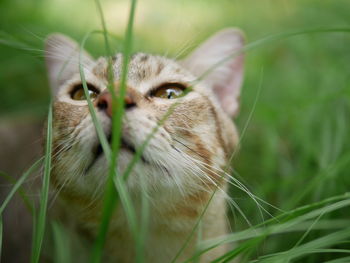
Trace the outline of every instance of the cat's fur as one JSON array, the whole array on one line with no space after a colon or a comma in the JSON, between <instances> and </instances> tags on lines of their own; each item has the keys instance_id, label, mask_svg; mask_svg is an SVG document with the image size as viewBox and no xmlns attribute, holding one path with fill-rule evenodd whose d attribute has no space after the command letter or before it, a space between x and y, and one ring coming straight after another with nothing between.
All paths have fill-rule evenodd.
<instances>
[{"instance_id":1,"label":"cat's fur","mask_svg":"<svg viewBox=\"0 0 350 263\"><path fill-rule=\"evenodd\" d=\"M238 111L238 104L243 68L243 55L232 56L217 66L200 82L194 82L201 74L221 60L242 48L244 42L241 32L236 29L226 29L213 36L186 58L180 61L175 61L164 57L141 53L134 54L130 60L127 84L127 92L133 101L133 107L126 109L123 119L122 140L135 149L139 147L173 103L179 102L172 113L152 138L142 154L142 158L135 166L127 181L127 186L135 205L137 215L140 214L141 196L145 191L149 202L149 222L144 255L145 262L170 262L174 257L187 238L216 187L220 189L215 194L202 220L201 229L203 239L210 239L227 233L227 224L225 216L225 199L226 179L221 171L224 170L237 143L238 136L231 119ZM59 192L60 206L64 211L65 217L71 226L91 240L95 238L99 227L101 216L104 188L108 172L108 162L102 153L95 161L94 154L99 143L86 101L71 100L70 91L74 85L81 83L78 64L78 52L77 44L61 35L56 34L49 37L46 42L47 62L50 82L54 96L53 142L54 151L53 158L52 183ZM118 206L112 218L106 245L106 259L112 262L133 262L135 244L126 219L122 206ZM87 82L96 87L101 93L107 89L107 60L103 57L95 61L85 52L82 59ZM164 99L151 96L149 91L165 83L181 83L188 86L193 86L193 90L183 97L175 99ZM98 117L107 136L111 134L111 119L105 110L98 107L94 102ZM117 164L118 171L122 172L133 157L133 152L123 146L120 152ZM121 72L122 55L118 54L112 59L116 91ZM195 250L197 232L181 255L179 262L192 256ZM207 262L226 252L226 247L222 246L203 255L200 261Z\"/></svg>"}]
</instances>

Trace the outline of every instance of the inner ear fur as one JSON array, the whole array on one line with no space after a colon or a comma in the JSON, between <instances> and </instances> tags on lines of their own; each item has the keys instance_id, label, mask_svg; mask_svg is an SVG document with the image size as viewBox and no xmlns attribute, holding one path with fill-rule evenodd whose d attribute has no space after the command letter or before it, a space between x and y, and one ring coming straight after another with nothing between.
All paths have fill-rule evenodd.
<instances>
[{"instance_id":1,"label":"inner ear fur","mask_svg":"<svg viewBox=\"0 0 350 263\"><path fill-rule=\"evenodd\" d=\"M180 63L196 76L201 78L203 74L207 73L203 79L208 87L213 91L223 110L231 117L233 117L237 115L239 107L239 99L240 91L243 79L243 71L244 57L242 50L245 41L244 34L239 29L233 28L229 28L218 32L208 39L184 59Z\"/></svg>"}]
</instances>

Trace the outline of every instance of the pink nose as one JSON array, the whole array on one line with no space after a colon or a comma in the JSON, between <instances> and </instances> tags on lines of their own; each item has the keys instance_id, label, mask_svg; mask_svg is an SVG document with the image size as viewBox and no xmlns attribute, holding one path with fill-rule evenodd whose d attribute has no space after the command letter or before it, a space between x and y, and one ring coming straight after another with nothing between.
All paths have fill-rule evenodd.
<instances>
[{"instance_id":1,"label":"pink nose","mask_svg":"<svg viewBox=\"0 0 350 263\"><path fill-rule=\"evenodd\" d=\"M112 112L112 96L109 91L104 91L104 92L100 94L96 101L96 105L98 109L105 111L108 116L111 117L112 117L113 113ZM136 104L132 98L131 95L127 93L124 99L125 107L126 108L130 108L136 106Z\"/></svg>"}]
</instances>

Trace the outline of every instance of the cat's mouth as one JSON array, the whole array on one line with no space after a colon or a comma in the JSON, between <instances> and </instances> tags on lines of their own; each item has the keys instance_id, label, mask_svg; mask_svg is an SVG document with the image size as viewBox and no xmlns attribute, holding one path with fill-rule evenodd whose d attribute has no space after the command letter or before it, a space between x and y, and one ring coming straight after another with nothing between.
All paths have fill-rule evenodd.
<instances>
[{"instance_id":1,"label":"cat's mouth","mask_svg":"<svg viewBox=\"0 0 350 263\"><path fill-rule=\"evenodd\" d=\"M121 148L126 149L133 153L136 153L134 146L129 143L123 138L121 138ZM102 145L100 142L95 149L94 152L94 158L95 160L99 158L103 153L103 150ZM111 144L112 138L110 134L107 138L108 143Z\"/></svg>"},{"instance_id":2,"label":"cat's mouth","mask_svg":"<svg viewBox=\"0 0 350 263\"><path fill-rule=\"evenodd\" d=\"M97 146L93 149L93 158L90 164L86 170L87 173L93 166L96 162L103 154L103 148L101 143L99 142ZM120 149L123 149L128 151L132 153L132 154L136 154L136 150L134 146L126 141L122 136L121 141ZM109 135L107 137L108 144L111 145L112 137L113 136ZM148 163L148 162L141 154L141 160L146 163Z\"/></svg>"}]
</instances>

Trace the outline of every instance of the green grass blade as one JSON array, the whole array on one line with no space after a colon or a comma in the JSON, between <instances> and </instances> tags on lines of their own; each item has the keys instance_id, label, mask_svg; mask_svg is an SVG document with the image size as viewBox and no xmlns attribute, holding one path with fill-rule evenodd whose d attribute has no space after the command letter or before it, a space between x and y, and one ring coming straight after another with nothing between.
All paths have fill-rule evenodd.
<instances>
[{"instance_id":1,"label":"green grass blade","mask_svg":"<svg viewBox=\"0 0 350 263\"><path fill-rule=\"evenodd\" d=\"M235 238L231 239L231 242L226 242L224 243L239 242L239 246L237 246L235 250L230 251L221 257L222 260L229 258L236 255L240 255L239 251L243 252L252 247L252 242L256 241L256 244L268 237L275 235L284 234L288 235L289 233L296 232L300 232L307 231L312 226L313 230L333 230L342 229L348 227L350 223L350 220L337 220L333 221L326 220L324 221L320 221L316 224L312 221L310 221L299 223L294 226L282 227L281 229L278 224L269 228L261 228L255 229L251 228L246 230L234 233ZM212 242L212 247L208 246L208 247L205 246L206 242L203 243L196 256L202 255L208 251L223 244L219 241L214 241L216 242ZM192 262L195 257L191 257L183 262L184 263Z\"/></svg>"},{"instance_id":2,"label":"green grass blade","mask_svg":"<svg viewBox=\"0 0 350 263\"><path fill-rule=\"evenodd\" d=\"M98 13L101 19L102 29L103 27L102 33L104 37L105 48L108 62L108 67L107 71L108 77L108 87L111 93L112 93L112 97L116 98L115 97L115 94L113 86L114 80L114 76L112 58L113 54L112 54L108 38L109 33L108 35L107 27L105 21L103 12L102 7L99 0L95 0L96 5L98 10Z\"/></svg>"},{"instance_id":3,"label":"green grass blade","mask_svg":"<svg viewBox=\"0 0 350 263\"><path fill-rule=\"evenodd\" d=\"M325 263L346 263L350 262L350 256L346 256L348 257L344 257L328 261L323 262Z\"/></svg>"},{"instance_id":4,"label":"green grass blade","mask_svg":"<svg viewBox=\"0 0 350 263\"><path fill-rule=\"evenodd\" d=\"M211 262L214 263L225 262L229 262L233 260L236 257L240 255L244 252L254 247L260 242L261 242L262 238L258 238L250 240L249 240L246 242L237 246L236 248L230 251L222 256L218 258Z\"/></svg>"},{"instance_id":5,"label":"green grass blade","mask_svg":"<svg viewBox=\"0 0 350 263\"><path fill-rule=\"evenodd\" d=\"M122 127L122 121L124 113L124 100L126 93L126 87L128 72L128 67L132 50L132 33L133 29L134 17L136 6L136 0L132 0L130 10L128 22L123 47L123 56L121 73L119 91L118 97L116 100L115 96L112 96L112 117L112 150L114 154L111 165L111 171L115 168L115 163L118 157L120 147L120 143ZM111 85L115 85L112 82Z\"/></svg>"},{"instance_id":6,"label":"green grass blade","mask_svg":"<svg viewBox=\"0 0 350 263\"><path fill-rule=\"evenodd\" d=\"M115 189L113 184L111 184L110 179L107 182L105 196L103 204L101 224L99 230L97 237L94 243L91 259L91 262L101 262L102 253L108 229L109 221L114 209L116 198L110 197L115 195ZM109 164L111 162L111 158L112 152L101 124L97 116L95 108L90 98L84 71L81 62L79 65L80 75L86 99L87 99L90 114L98 137L102 147L103 151ZM86 34L81 43L80 57L79 60L80 62L82 58L82 50L84 50L85 43L91 35L101 31L92 31Z\"/></svg>"},{"instance_id":7,"label":"green grass blade","mask_svg":"<svg viewBox=\"0 0 350 263\"><path fill-rule=\"evenodd\" d=\"M97 116L94 105L93 104L89 95L86 79L83 67L80 61L82 61L82 52L84 49L86 42L91 36L92 34L101 33L101 31L97 31L95 30L86 34L81 42L80 46L79 63L79 68L80 76L82 83L84 91L85 96L88 103L89 111L91 115L92 121L96 130L97 135L101 144L102 148L107 159L108 160L110 159L111 151L110 147L105 134L103 130L102 126Z\"/></svg>"},{"instance_id":8,"label":"green grass blade","mask_svg":"<svg viewBox=\"0 0 350 263\"><path fill-rule=\"evenodd\" d=\"M139 234L136 246L136 262L142 262L145 250L145 245L148 232L150 214L149 213L150 202L149 201L147 191L148 193L148 188L144 177L141 176L140 181L142 191L141 194L141 219L139 225Z\"/></svg>"},{"instance_id":9,"label":"green grass blade","mask_svg":"<svg viewBox=\"0 0 350 263\"><path fill-rule=\"evenodd\" d=\"M284 222L281 222L277 224L263 228L255 229L249 229L246 233L245 231L228 235L226 240L223 242L225 243L238 241L237 238L238 236L243 235L239 239L246 234L246 238L258 236L262 235L266 235L274 233L281 233L286 230L293 227L297 227L301 223L316 218L320 215L326 214L341 209L345 207L350 206L350 199L345 199L318 209L313 210L304 214L299 215L296 217L288 220ZM315 224L313 220L309 225ZM318 225L316 223L315 227Z\"/></svg>"},{"instance_id":10,"label":"green grass blade","mask_svg":"<svg viewBox=\"0 0 350 263\"><path fill-rule=\"evenodd\" d=\"M24 204L30 213L33 214L34 210L32 209L34 209L32 204L28 197L28 195L24 189L23 189L21 185L18 190L18 192L23 201ZM16 184L16 180L10 176L5 174L5 173L0 172L0 176L6 178L4 179L14 185Z\"/></svg>"},{"instance_id":11,"label":"green grass blade","mask_svg":"<svg viewBox=\"0 0 350 263\"><path fill-rule=\"evenodd\" d=\"M123 64L120 89L118 98L116 98L114 90L114 75L110 50L108 42L106 25L105 24L101 6L98 0L96 2L102 23L105 39L106 49L108 57L108 87L112 95L112 110L113 114L112 123L112 149L109 160L109 173L107 182L101 223L98 235L93 249L92 262L99 262L102 256L102 252L106 237L110 220L117 200L117 194L115 190L114 181L116 174L115 168L120 146L122 119L124 112L124 99L126 91L126 82L128 69L128 65L132 48L132 30L136 5L136 1L132 1L124 45L123 56ZM127 202L129 199L126 192L122 190L124 203L129 208L125 211L129 213L132 205L131 202ZM129 218L134 217L132 213L128 214ZM118 184L119 187L124 188L123 184Z\"/></svg>"},{"instance_id":12,"label":"green grass blade","mask_svg":"<svg viewBox=\"0 0 350 263\"><path fill-rule=\"evenodd\" d=\"M117 203L117 195L114 184L113 186L108 182L106 189L105 195L108 198L104 198L103 206L102 211L102 217L97 237L96 238L94 244L91 258L91 262L101 262L102 254L103 254L103 250L106 240L110 220L113 214L113 212Z\"/></svg>"},{"instance_id":13,"label":"green grass blade","mask_svg":"<svg viewBox=\"0 0 350 263\"><path fill-rule=\"evenodd\" d=\"M327 169L321 171L317 174L313 178L309 180L307 185L300 191L293 196L288 200L287 199L286 207L295 207L306 195L311 193L321 182L327 178L327 174L332 173L334 173L341 169L342 169L348 166L350 162L350 154L346 154L341 157L332 165Z\"/></svg>"},{"instance_id":14,"label":"green grass blade","mask_svg":"<svg viewBox=\"0 0 350 263\"><path fill-rule=\"evenodd\" d=\"M276 218L281 222L270 225L267 224L275 221L275 219L264 222L268 226L249 228L249 229L234 233L216 239L204 241L201 245L201 250L199 254L202 254L214 248L227 243L232 243L249 239L265 237L266 236L291 232L298 231L306 231L312 227L313 230L320 229L336 229L346 227L349 223L349 219L342 222L320 221L316 223L313 219L321 215L327 214L340 209L350 206L350 199L348 194L335 197L311 205L314 209L310 211L310 206L302 207L286 213ZM336 200L334 203L324 206L326 207L314 208L321 204L321 205ZM191 262L193 258L190 258L184 262Z\"/></svg>"},{"instance_id":15,"label":"green grass blade","mask_svg":"<svg viewBox=\"0 0 350 263\"><path fill-rule=\"evenodd\" d=\"M47 135L45 153L44 171L43 182L41 193L41 199L38 217L35 226L35 232L33 236L33 246L31 260L32 263L36 263L39 262L41 249L45 231L46 218L49 189L50 179L51 165L52 143L52 105L50 102L47 125Z\"/></svg>"},{"instance_id":16,"label":"green grass blade","mask_svg":"<svg viewBox=\"0 0 350 263\"><path fill-rule=\"evenodd\" d=\"M125 183L120 176L116 176L118 177L115 177L115 186L117 190L126 215L127 221L130 227L132 234L136 241L138 237L138 223L136 217L135 210L132 203L130 196L127 191L127 186L126 188Z\"/></svg>"},{"instance_id":17,"label":"green grass blade","mask_svg":"<svg viewBox=\"0 0 350 263\"><path fill-rule=\"evenodd\" d=\"M334 248L336 249L329 248L331 249L325 248L324 249L320 248L322 249L310 249L311 253L341 253L350 254L350 250L348 249L338 249ZM342 243L344 242L340 242L340 244Z\"/></svg>"},{"instance_id":18,"label":"green grass blade","mask_svg":"<svg viewBox=\"0 0 350 263\"><path fill-rule=\"evenodd\" d=\"M26 43L17 39L11 35L6 32L2 31L0 31L0 44L3 45L10 46L8 47L19 49L33 52L41 54L42 52L42 50L34 48L30 46Z\"/></svg>"},{"instance_id":19,"label":"green grass blade","mask_svg":"<svg viewBox=\"0 0 350 263\"><path fill-rule=\"evenodd\" d=\"M3 223L2 216L0 216L0 260L2 256L1 257L2 253L2 249L3 233Z\"/></svg>"},{"instance_id":20,"label":"green grass blade","mask_svg":"<svg viewBox=\"0 0 350 263\"><path fill-rule=\"evenodd\" d=\"M35 162L21 177L17 180L10 192L6 197L0 208L0 216L1 216L4 210L10 201L13 197L16 192L20 189L21 185L25 182L29 175L36 171L40 166L42 162L43 158L41 158Z\"/></svg>"},{"instance_id":21,"label":"green grass blade","mask_svg":"<svg viewBox=\"0 0 350 263\"><path fill-rule=\"evenodd\" d=\"M311 225L309 229L307 229L307 230L297 242L292 249L294 249L294 248L299 246L304 240L306 237L311 231L313 227L321 218L324 214L320 214L315 220L312 225Z\"/></svg>"},{"instance_id":22,"label":"green grass blade","mask_svg":"<svg viewBox=\"0 0 350 263\"><path fill-rule=\"evenodd\" d=\"M350 238L350 228L346 228L314 240L294 248L293 250L285 251L287 252L282 252L265 259L258 259L258 262L288 262L294 259L307 255L311 253L319 253L321 248L325 248L337 244L342 241ZM266 257L270 255L264 256ZM344 253L344 251L341 252Z\"/></svg>"},{"instance_id":23,"label":"green grass blade","mask_svg":"<svg viewBox=\"0 0 350 263\"><path fill-rule=\"evenodd\" d=\"M117 100L113 97L112 106L113 119L112 117L112 150L113 154L110 166L110 178L113 180L118 191L118 194L123 205L126 216L128 219L130 229L134 237L136 252L136 262L142 262L143 258L140 253L142 252L142 245L140 245L141 240L139 237L140 232L138 228L138 223L136 217L135 209L122 177L117 175L114 177L113 171L115 171L116 164L119 154L122 132L122 126L124 111L124 100L126 93L128 72L128 68L132 50L133 42L133 26L137 0L131 0L128 22L125 34L125 38L122 51L123 53L122 65L120 81L119 92Z\"/></svg>"},{"instance_id":24,"label":"green grass blade","mask_svg":"<svg viewBox=\"0 0 350 263\"><path fill-rule=\"evenodd\" d=\"M197 236L196 243L196 249L195 254L193 260L194 263L199 263L200 261L200 253L198 253L200 250L199 245L200 247L200 244L203 240L203 225L201 220L199 223Z\"/></svg>"},{"instance_id":25,"label":"green grass blade","mask_svg":"<svg viewBox=\"0 0 350 263\"><path fill-rule=\"evenodd\" d=\"M64 229L60 224L56 222L52 222L52 227L54 243L55 253L54 262L59 263L67 263L71 262L71 249L70 251L71 246L67 234Z\"/></svg>"},{"instance_id":26,"label":"green grass blade","mask_svg":"<svg viewBox=\"0 0 350 263\"><path fill-rule=\"evenodd\" d=\"M100 226L97 237L94 243L93 249L92 251L91 262L100 262L107 233L110 219L113 213L114 208L117 200L115 187L112 179L114 176L109 175L106 186L105 194L102 211L102 217ZM80 73L85 95L87 99L89 109L91 116L93 122L104 153L109 164L113 158L113 152L112 152L101 124L97 116L96 111L92 102L89 96L87 86L85 75L81 63L79 63ZM102 31L92 31L84 37L81 43L81 51L84 50L85 43L90 36L95 33L105 33ZM81 52L80 54L80 62L81 60Z\"/></svg>"}]
</instances>

